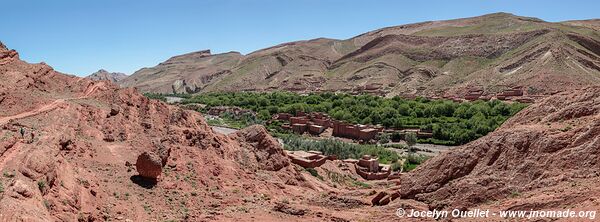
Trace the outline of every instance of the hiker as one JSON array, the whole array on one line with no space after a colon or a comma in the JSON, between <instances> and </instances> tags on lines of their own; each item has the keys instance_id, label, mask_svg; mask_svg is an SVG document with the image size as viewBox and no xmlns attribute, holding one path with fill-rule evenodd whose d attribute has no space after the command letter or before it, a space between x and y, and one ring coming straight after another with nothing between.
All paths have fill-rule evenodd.
<instances>
[{"instance_id":1,"label":"hiker","mask_svg":"<svg viewBox=\"0 0 600 222\"><path fill-rule=\"evenodd\" d=\"M22 126L20 129L21 138L22 137L24 139L25 130Z\"/></svg>"}]
</instances>

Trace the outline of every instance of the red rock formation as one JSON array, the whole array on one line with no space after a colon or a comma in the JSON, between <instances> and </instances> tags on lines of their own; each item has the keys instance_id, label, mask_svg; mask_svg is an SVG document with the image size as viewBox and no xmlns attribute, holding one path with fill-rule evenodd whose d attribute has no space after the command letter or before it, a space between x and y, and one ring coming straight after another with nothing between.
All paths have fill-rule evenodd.
<instances>
[{"instance_id":1,"label":"red rock formation","mask_svg":"<svg viewBox=\"0 0 600 222\"><path fill-rule=\"evenodd\" d=\"M250 150L255 156L260 169L275 171L279 170L289 165L287 157L280 144L275 139L271 137L262 125L253 125L237 132L230 137L242 143L240 144Z\"/></svg>"},{"instance_id":2,"label":"red rock formation","mask_svg":"<svg viewBox=\"0 0 600 222\"><path fill-rule=\"evenodd\" d=\"M434 208L470 207L491 200L501 200L515 192L535 192L542 187L555 186L564 181L577 180L584 178L597 178L599 174L597 169L600 165L599 145L597 139L600 135L600 91L600 87L589 88L562 93L545 99L525 109L502 125L499 129L486 136L429 160L410 173L402 175L399 181L400 186L394 189L402 198L416 199L428 203ZM568 188L565 192L575 192ZM574 196L584 195L585 191Z\"/></svg>"},{"instance_id":3,"label":"red rock formation","mask_svg":"<svg viewBox=\"0 0 600 222\"><path fill-rule=\"evenodd\" d=\"M14 53L2 46L0 50L0 96L0 135L6 135L0 139L0 170L4 175L0 180L4 192L0 192L0 221L69 221L86 220L93 221L130 219L136 221L153 221L175 218L179 220L207 220L203 210L224 198L211 196L214 189L243 190L237 197L228 196L218 211L237 204L236 199L259 192L273 196L282 195L281 187L303 185L303 177L289 165L289 161L278 142L268 135L265 129L257 126L240 132L233 138L213 133L199 113L182 109L145 97L132 88L121 89L108 81L97 81L61 74L44 64L29 64L19 60ZM136 165L142 176L154 178L160 173L160 167L165 165L170 173L161 174L159 184L147 184L136 179L137 172L132 172L128 163L136 162L137 155L145 152L155 152L159 155L144 156ZM190 212L185 217L173 210L165 200L167 195L179 199L178 204L184 200L183 194L195 193L203 198L186 198L185 204ZM261 175L269 177L269 181L259 180L255 173L259 170L264 170ZM26 132L24 137L20 135L21 128ZM146 213L148 208L152 209L156 213ZM172 192L175 187L181 195Z\"/></svg>"}]
</instances>

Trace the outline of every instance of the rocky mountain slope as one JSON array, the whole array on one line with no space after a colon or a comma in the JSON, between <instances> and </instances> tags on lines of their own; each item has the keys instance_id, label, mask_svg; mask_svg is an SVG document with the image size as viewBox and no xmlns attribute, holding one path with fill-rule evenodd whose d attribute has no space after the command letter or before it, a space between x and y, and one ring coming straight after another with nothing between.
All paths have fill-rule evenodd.
<instances>
[{"instance_id":1,"label":"rocky mountain slope","mask_svg":"<svg viewBox=\"0 0 600 222\"><path fill-rule=\"evenodd\" d=\"M126 74L117 72L109 72L103 69L101 69L96 72L91 74L86 77L87 78L94 80L107 80L113 82L118 82L126 78L127 76Z\"/></svg>"},{"instance_id":2,"label":"rocky mountain slope","mask_svg":"<svg viewBox=\"0 0 600 222\"><path fill-rule=\"evenodd\" d=\"M139 70L123 81L122 85L136 87L143 92L176 93L188 93L210 91L250 91L283 90L302 92L325 91L367 92L385 95L414 95L429 96L460 95L470 88L483 88L486 94L496 93L511 87L521 86L530 94L549 94L559 91L590 85L600 80L600 32L594 27L598 20L575 21L552 23L533 18L517 16L504 13L496 13L477 17L453 20L425 22L384 28L366 33L346 40L327 39L323 38L282 44L245 55L234 53L211 55L206 51L174 57L156 67Z\"/></svg>"},{"instance_id":3,"label":"rocky mountain slope","mask_svg":"<svg viewBox=\"0 0 600 222\"><path fill-rule=\"evenodd\" d=\"M125 87L134 86L144 92L183 93L191 93L198 92L202 86L214 81L219 78L231 74L231 69L239 63L242 57L240 53L234 52L212 55L209 50L205 50L172 57L163 63L151 68L144 68L137 71L128 78L124 79L120 84Z\"/></svg>"},{"instance_id":4,"label":"rocky mountain slope","mask_svg":"<svg viewBox=\"0 0 600 222\"><path fill-rule=\"evenodd\" d=\"M330 220L335 212L324 207L309 211L292 207L297 203L321 195L305 178L305 173L291 165L285 153L277 141L272 138L262 126L251 127L231 136L214 133L198 112L185 110L146 98L132 88L122 89L108 81L99 81L60 74L45 64L29 64L19 60L18 53L0 44L0 91L0 189L0 221L168 221L239 220L243 221L304 219L313 220ZM156 169L143 169L154 165L151 161L157 162L163 170L157 181L145 179L136 172L156 175Z\"/></svg>"},{"instance_id":5,"label":"rocky mountain slope","mask_svg":"<svg viewBox=\"0 0 600 222\"><path fill-rule=\"evenodd\" d=\"M597 210L600 206L600 201L595 197L600 194L600 190L596 185L600 180L600 98L600 87L595 86L588 88L561 93L548 98L527 108L509 120L497 130L480 139L429 160L410 173L401 176L398 186L387 191L402 199L413 199L427 204L427 208L432 209L476 208L506 210L541 210L562 209Z\"/></svg>"}]
</instances>

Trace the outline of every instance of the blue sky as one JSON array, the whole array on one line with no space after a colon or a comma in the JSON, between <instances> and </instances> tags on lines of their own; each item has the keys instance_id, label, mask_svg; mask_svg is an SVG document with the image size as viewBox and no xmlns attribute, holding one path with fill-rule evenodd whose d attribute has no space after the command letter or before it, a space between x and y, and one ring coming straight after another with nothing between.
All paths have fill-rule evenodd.
<instances>
[{"instance_id":1,"label":"blue sky","mask_svg":"<svg viewBox=\"0 0 600 222\"><path fill-rule=\"evenodd\" d=\"M557 21L600 18L600 1L594 0L569 1L537 0L512 0L378 1L328 0L299 0L295 1L277 0L244 1L222 0L189 1L181 0L160 1L108 0L97 1L75 0L35 1L31 0L0 0L0 40L10 48L18 50L22 59L34 63L44 61L59 71L84 76L101 68L130 74L143 67L151 67L175 55L209 48L214 53L237 51L246 54L259 49L285 42L322 37L345 39L372 30L384 27L424 21L449 19L474 16L496 12L506 12L524 16L537 17L547 21Z\"/></svg>"}]
</instances>

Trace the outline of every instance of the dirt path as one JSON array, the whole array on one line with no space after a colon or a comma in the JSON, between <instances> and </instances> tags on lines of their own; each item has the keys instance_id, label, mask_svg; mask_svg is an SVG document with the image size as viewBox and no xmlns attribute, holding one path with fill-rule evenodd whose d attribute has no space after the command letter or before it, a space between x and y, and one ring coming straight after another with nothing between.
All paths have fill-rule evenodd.
<instances>
[{"instance_id":1,"label":"dirt path","mask_svg":"<svg viewBox=\"0 0 600 222\"><path fill-rule=\"evenodd\" d=\"M98 84L95 84L85 90L84 95L76 98L57 99L50 103L42 106L33 110L28 111L17 114L12 116L0 117L0 125L6 124L12 120L16 120L33 116L43 113L51 111L57 108L66 101L74 99L81 99L89 97L93 93L100 87L105 85L102 81ZM4 152L0 158L0 169L3 169L7 161L15 158L19 154L25 152L25 150L19 149L20 145L18 142L14 146ZM121 157L118 154L114 156ZM111 148L111 154L113 151Z\"/></svg>"},{"instance_id":2,"label":"dirt path","mask_svg":"<svg viewBox=\"0 0 600 222\"><path fill-rule=\"evenodd\" d=\"M58 105L65 102L65 100L63 99L57 99L51 103L38 108L33 110L21 113L11 116L4 117L0 118L0 125L2 125L8 123L9 121L28 117L40 114L41 113L47 112L52 110L58 107Z\"/></svg>"},{"instance_id":3,"label":"dirt path","mask_svg":"<svg viewBox=\"0 0 600 222\"><path fill-rule=\"evenodd\" d=\"M43 106L33 110L17 114L12 116L2 117L0 119L0 125L6 124L7 123L12 120L20 119L40 114L46 112L50 111L58 107L58 105L63 103L66 101L76 99L83 99L88 97L93 93L98 90L98 89L106 84L103 82L98 83L93 85L85 90L84 95L77 97L72 98L60 99L55 100L49 104Z\"/></svg>"}]
</instances>

